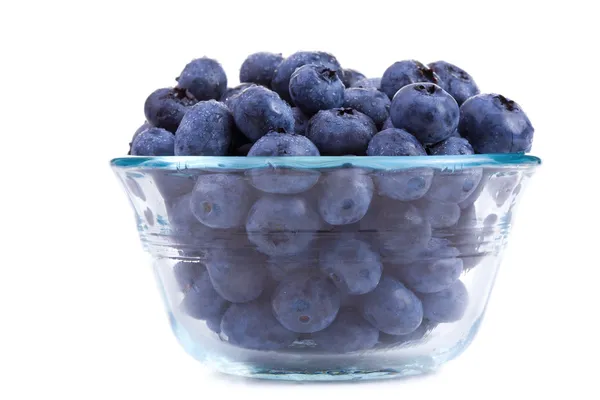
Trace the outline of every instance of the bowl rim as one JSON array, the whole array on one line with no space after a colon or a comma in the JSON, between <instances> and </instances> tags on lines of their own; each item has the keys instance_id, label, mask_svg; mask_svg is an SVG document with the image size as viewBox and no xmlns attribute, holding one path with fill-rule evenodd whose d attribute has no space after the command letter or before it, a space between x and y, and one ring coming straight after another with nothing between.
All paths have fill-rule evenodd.
<instances>
[{"instance_id":1,"label":"bowl rim","mask_svg":"<svg viewBox=\"0 0 600 400\"><path fill-rule=\"evenodd\" d=\"M118 169L159 169L163 170L210 169L225 170L236 169L240 170L272 167L302 169L356 167L379 170L421 168L425 167L441 169L459 169L478 167L534 168L542 164L542 160L538 157L521 153L503 153L501 154L484 154L451 156L447 155L437 156L305 156L271 157L219 156L127 156L115 158L110 161L111 167Z\"/></svg>"}]
</instances>

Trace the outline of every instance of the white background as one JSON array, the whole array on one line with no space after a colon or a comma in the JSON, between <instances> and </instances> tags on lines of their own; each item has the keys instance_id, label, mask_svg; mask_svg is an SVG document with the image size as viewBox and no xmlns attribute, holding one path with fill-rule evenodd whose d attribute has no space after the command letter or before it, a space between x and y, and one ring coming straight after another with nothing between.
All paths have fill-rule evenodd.
<instances>
[{"instance_id":1,"label":"white background","mask_svg":"<svg viewBox=\"0 0 600 400\"><path fill-rule=\"evenodd\" d=\"M0 383L0 399L37 399L57 396L62 399L325 398L497 398L556 395L560 398L598 398L596 375L600 336L597 328L600 242L596 168L600 143L599 29L592 2L466 1L252 1L136 2L108 1L7 1L0 4L0 130L1 168ZM301 385L250 381L211 373L184 353L172 336L150 268L139 245L132 212L108 165L109 159L126 154L130 137L143 120L143 101L156 88L171 85L183 66L193 58L206 55L221 60L233 85L237 83L238 68L247 54L261 50L289 53L299 50L329 50L345 65L378 77L394 61L413 58L428 62L444 58L472 73L483 92L498 92L519 102L537 129L532 153L545 161L524 195L485 320L478 336L466 353L434 375L413 379L359 384Z\"/></svg>"}]
</instances>

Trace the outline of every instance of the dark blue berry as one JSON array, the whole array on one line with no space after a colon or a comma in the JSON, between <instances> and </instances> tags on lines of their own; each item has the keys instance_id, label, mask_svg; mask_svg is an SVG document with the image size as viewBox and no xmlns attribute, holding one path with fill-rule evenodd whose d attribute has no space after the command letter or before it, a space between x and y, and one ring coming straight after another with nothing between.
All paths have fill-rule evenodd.
<instances>
[{"instance_id":1,"label":"dark blue berry","mask_svg":"<svg viewBox=\"0 0 600 400\"><path fill-rule=\"evenodd\" d=\"M342 310L338 314L335 320L330 326L323 330L312 334L311 338L315 343L318 349L327 352L343 354L363 350L371 349L377 344L379 337L379 331L368 322L359 314L355 311L349 310Z\"/></svg>"},{"instance_id":2,"label":"dark blue berry","mask_svg":"<svg viewBox=\"0 0 600 400\"><path fill-rule=\"evenodd\" d=\"M249 87L258 86L253 83L241 83L241 84L232 88L228 88L220 99L220 101L226 104L229 109L233 112L234 108L234 104L239 94Z\"/></svg>"},{"instance_id":3,"label":"dark blue berry","mask_svg":"<svg viewBox=\"0 0 600 400\"><path fill-rule=\"evenodd\" d=\"M459 203L467 199L472 193L476 191L482 178L482 168L470 168L458 169L450 169L436 170L430 188L425 197L432 200L444 202Z\"/></svg>"},{"instance_id":4,"label":"dark blue berry","mask_svg":"<svg viewBox=\"0 0 600 400\"><path fill-rule=\"evenodd\" d=\"M246 228L250 241L256 245L259 251L270 256L280 256L291 255L303 252L310 244L315 237L315 233L321 226L320 218L305 199L292 196L272 196L261 197L251 208L246 223Z\"/></svg>"},{"instance_id":5,"label":"dark blue berry","mask_svg":"<svg viewBox=\"0 0 600 400\"><path fill-rule=\"evenodd\" d=\"M300 333L311 333L321 331L330 325L335 318L340 307L340 293L330 280L321 274L302 271L296 274L290 275L280 283L273 294L272 305L275 316L283 326L292 331Z\"/></svg>"},{"instance_id":6,"label":"dark blue berry","mask_svg":"<svg viewBox=\"0 0 600 400\"><path fill-rule=\"evenodd\" d=\"M185 293L190 290L193 285L195 281L201 279L206 271L206 267L202 264L197 262L181 261L174 265L173 270L175 278L179 287L181 291Z\"/></svg>"},{"instance_id":7,"label":"dark blue berry","mask_svg":"<svg viewBox=\"0 0 600 400\"><path fill-rule=\"evenodd\" d=\"M380 333L379 342L383 344L387 347L391 347L402 346L406 344L416 344L421 341L434 330L437 325L438 324L424 319L419 327L414 331L408 334L402 335L391 335L383 333Z\"/></svg>"},{"instance_id":8,"label":"dark blue berry","mask_svg":"<svg viewBox=\"0 0 600 400\"><path fill-rule=\"evenodd\" d=\"M205 57L192 60L192 61L186 65L180 76L176 79L180 88L187 89L198 101L214 99L220 99L227 89L227 78L225 72L220 64L215 60Z\"/></svg>"},{"instance_id":9,"label":"dark blue berry","mask_svg":"<svg viewBox=\"0 0 600 400\"><path fill-rule=\"evenodd\" d=\"M344 97L343 107L348 108L352 108L366 115L373 120L376 125L381 126L389 116L390 102L389 98L383 93L377 90L358 88L350 88L345 90Z\"/></svg>"},{"instance_id":10,"label":"dark blue berry","mask_svg":"<svg viewBox=\"0 0 600 400\"><path fill-rule=\"evenodd\" d=\"M217 315L206 319L206 324L209 329L218 335L221 331L221 323L223 315Z\"/></svg>"},{"instance_id":11,"label":"dark blue berry","mask_svg":"<svg viewBox=\"0 0 600 400\"><path fill-rule=\"evenodd\" d=\"M318 200L318 207L322 218L328 223L332 225L345 225L357 222L366 214L372 201L374 186L371 177L361 170L357 169L340 169L328 173L324 179L321 186L321 193Z\"/></svg>"},{"instance_id":12,"label":"dark blue berry","mask_svg":"<svg viewBox=\"0 0 600 400\"><path fill-rule=\"evenodd\" d=\"M381 90L381 78L364 78L354 82L351 87L358 88L368 89Z\"/></svg>"},{"instance_id":13,"label":"dark blue berry","mask_svg":"<svg viewBox=\"0 0 600 400\"><path fill-rule=\"evenodd\" d=\"M404 258L409 254L417 252L426 247L431 237L431 226L420 210L412 204L383 198L380 198L378 202L372 205L370 212L360 221L360 230L364 232L373 232L377 234L379 250L384 257L389 260L393 260L397 258Z\"/></svg>"},{"instance_id":14,"label":"dark blue berry","mask_svg":"<svg viewBox=\"0 0 600 400\"><path fill-rule=\"evenodd\" d=\"M170 156L174 155L175 137L171 132L161 128L150 128L138 134L135 140L132 142L131 155L140 156Z\"/></svg>"},{"instance_id":15,"label":"dark blue berry","mask_svg":"<svg viewBox=\"0 0 600 400\"><path fill-rule=\"evenodd\" d=\"M228 308L223 317L221 323L221 333L230 344L245 348L257 350L277 350L290 346L296 339L298 335L286 329L274 318L269 302L256 301L254 302L239 304L233 304Z\"/></svg>"},{"instance_id":16,"label":"dark blue berry","mask_svg":"<svg viewBox=\"0 0 600 400\"><path fill-rule=\"evenodd\" d=\"M213 100L208 101L202 101L191 107L183 118L175 136L175 155L182 156L222 156L227 155L231 143L233 132L235 128L232 114L225 104Z\"/></svg>"},{"instance_id":17,"label":"dark blue berry","mask_svg":"<svg viewBox=\"0 0 600 400\"><path fill-rule=\"evenodd\" d=\"M428 220L433 229L449 228L457 223L461 214L461 210L457 203L434 201L427 199L420 199L417 203L418 206Z\"/></svg>"},{"instance_id":18,"label":"dark blue berry","mask_svg":"<svg viewBox=\"0 0 600 400\"><path fill-rule=\"evenodd\" d=\"M367 156L423 156L427 155L426 151L418 140L410 133L402 129L390 128L376 134L370 141L367 150Z\"/></svg>"},{"instance_id":19,"label":"dark blue berry","mask_svg":"<svg viewBox=\"0 0 600 400\"><path fill-rule=\"evenodd\" d=\"M466 139L459 137L453 136L448 137L448 138L429 148L429 155L470 155L474 154L473 149L470 144Z\"/></svg>"},{"instance_id":20,"label":"dark blue berry","mask_svg":"<svg viewBox=\"0 0 600 400\"><path fill-rule=\"evenodd\" d=\"M298 107L293 107L292 110L295 122L294 127L294 133L300 135L305 135L306 133L306 128L309 120L302 112Z\"/></svg>"},{"instance_id":21,"label":"dark blue berry","mask_svg":"<svg viewBox=\"0 0 600 400\"><path fill-rule=\"evenodd\" d=\"M416 330L422 322L423 316L423 308L421 302L417 296L397 280L389 276L384 275L376 289L364 296L360 310L363 317L375 327L385 333L395 335L401 335L408 334Z\"/></svg>"},{"instance_id":22,"label":"dark blue berry","mask_svg":"<svg viewBox=\"0 0 600 400\"><path fill-rule=\"evenodd\" d=\"M342 69L340 75L340 77L345 87L348 88L353 86L353 84L362 79L363 79L367 78L363 74L355 70L351 69Z\"/></svg>"},{"instance_id":23,"label":"dark blue berry","mask_svg":"<svg viewBox=\"0 0 600 400\"><path fill-rule=\"evenodd\" d=\"M330 277L333 282L340 290L342 294L359 295L367 293L374 289L377 285L382 275L383 267L379 255L371 249L369 244L358 239L353 239L342 236L329 246L321 249L319 258L321 271Z\"/></svg>"},{"instance_id":24,"label":"dark blue berry","mask_svg":"<svg viewBox=\"0 0 600 400\"><path fill-rule=\"evenodd\" d=\"M255 169L246 172L250 175L250 181L255 188L268 193L291 194L300 193L309 189L317 183L320 175L319 171L272 167ZM285 156L319 156L319 152L315 145L308 139L304 136L294 134L270 132L258 140L249 151L248 156L278 157Z\"/></svg>"},{"instance_id":25,"label":"dark blue berry","mask_svg":"<svg viewBox=\"0 0 600 400\"><path fill-rule=\"evenodd\" d=\"M365 155L370 139L378 132L374 123L368 116L355 110L348 108L336 108L338 109L324 110L319 112L309 120L306 135L317 147L322 155L331 155L335 156L346 155Z\"/></svg>"},{"instance_id":26,"label":"dark blue berry","mask_svg":"<svg viewBox=\"0 0 600 400\"><path fill-rule=\"evenodd\" d=\"M148 122L144 122L135 132L129 144L129 150L128 155L131 155L131 152L133 143L139 134L144 131L152 127Z\"/></svg>"},{"instance_id":27,"label":"dark blue berry","mask_svg":"<svg viewBox=\"0 0 600 400\"><path fill-rule=\"evenodd\" d=\"M409 169L404 169L384 171L377 171L373 173L373 178L379 194L389 198L404 201L412 201L422 198L430 188L434 173L433 169L429 168L411 168Z\"/></svg>"},{"instance_id":28,"label":"dark blue berry","mask_svg":"<svg viewBox=\"0 0 600 400\"><path fill-rule=\"evenodd\" d=\"M291 76L289 86L290 95L295 105L302 110L305 115L311 116L321 110L323 110L341 107L344 101L344 86L337 74L337 71L321 65L307 64L297 69Z\"/></svg>"},{"instance_id":29,"label":"dark blue berry","mask_svg":"<svg viewBox=\"0 0 600 400\"><path fill-rule=\"evenodd\" d=\"M340 70L341 68L339 63L333 55L323 52L313 52L301 51L293 54L283 60L278 66L272 81L271 86L274 91L278 93L281 98L291 103L291 98L289 93L290 79L293 73L301 66L309 64L313 64L322 65L333 70Z\"/></svg>"},{"instance_id":30,"label":"dark blue berry","mask_svg":"<svg viewBox=\"0 0 600 400\"><path fill-rule=\"evenodd\" d=\"M240 82L249 82L265 86L270 87L274 75L277 68L283 60L282 54L280 54L265 52L260 52L249 55L243 63L240 69Z\"/></svg>"},{"instance_id":31,"label":"dark blue berry","mask_svg":"<svg viewBox=\"0 0 600 400\"><path fill-rule=\"evenodd\" d=\"M438 83L438 77L431 69L420 62L415 60L403 60L405 61L396 62L386 69L381 79L381 91L387 94L390 100L392 100L396 93L402 88L410 84L425 82Z\"/></svg>"},{"instance_id":32,"label":"dark blue berry","mask_svg":"<svg viewBox=\"0 0 600 400\"><path fill-rule=\"evenodd\" d=\"M191 197L191 209L196 218L205 225L214 228L231 228L243 226L247 213L252 201L252 193L244 178L237 175L220 173L214 174L201 175L198 179Z\"/></svg>"},{"instance_id":33,"label":"dark blue berry","mask_svg":"<svg viewBox=\"0 0 600 400\"><path fill-rule=\"evenodd\" d=\"M479 89L472 77L467 72L452 64L444 61L436 61L427 65L438 75L438 84L453 97L454 97L458 104L460 105L469 98L478 94L479 94Z\"/></svg>"},{"instance_id":34,"label":"dark blue berry","mask_svg":"<svg viewBox=\"0 0 600 400\"><path fill-rule=\"evenodd\" d=\"M200 278L195 280L193 285L186 293L182 303L182 310L188 315L193 318L203 320L220 316L228 306L229 302L222 298L215 290L210 281L208 272L205 270Z\"/></svg>"},{"instance_id":35,"label":"dark blue berry","mask_svg":"<svg viewBox=\"0 0 600 400\"><path fill-rule=\"evenodd\" d=\"M501 207L512 197L516 195L515 191L521 180L521 175L515 171L499 171L494 173L488 178L486 188L487 191L491 196L497 207Z\"/></svg>"},{"instance_id":36,"label":"dark blue berry","mask_svg":"<svg viewBox=\"0 0 600 400\"><path fill-rule=\"evenodd\" d=\"M399 268L398 275L404 284L416 292L423 293L431 293L438 292L447 288L457 281L463 270L463 264L462 259L458 258L459 252L456 248L450 246L448 241L443 239L432 238L426 249L416 256L416 261Z\"/></svg>"},{"instance_id":37,"label":"dark blue berry","mask_svg":"<svg viewBox=\"0 0 600 400\"><path fill-rule=\"evenodd\" d=\"M459 131L462 136L469 140L475 152L480 154L497 153L507 153L530 152L532 144L534 129L528 117L517 103L499 94L480 94L469 99L461 105Z\"/></svg>"},{"instance_id":38,"label":"dark blue berry","mask_svg":"<svg viewBox=\"0 0 600 400\"><path fill-rule=\"evenodd\" d=\"M290 106L284 101L274 92L261 86L254 86L246 89L237 96L234 105L234 116L235 122L240 131L244 133L250 140L254 142L267 133L271 131L292 133L294 129L294 117Z\"/></svg>"},{"instance_id":39,"label":"dark blue berry","mask_svg":"<svg viewBox=\"0 0 600 400\"><path fill-rule=\"evenodd\" d=\"M416 83L405 86L397 92L392 101L390 115L394 126L411 132L423 145L430 145L443 141L452 134L458 125L459 113L459 107L454 99L440 87L432 83Z\"/></svg>"},{"instance_id":40,"label":"dark blue berry","mask_svg":"<svg viewBox=\"0 0 600 400\"><path fill-rule=\"evenodd\" d=\"M176 88L165 88L154 91L146 100L144 106L144 111L147 121L152 125L156 127L162 128L174 133L177 129L184 115L189 107L195 104L198 101L184 89Z\"/></svg>"},{"instance_id":41,"label":"dark blue berry","mask_svg":"<svg viewBox=\"0 0 600 400\"><path fill-rule=\"evenodd\" d=\"M469 302L469 298L467 289L461 281L457 281L449 287L441 291L435 293L421 294L420 297L423 307L424 317L431 321L441 323L446 323L455 322L459 320L463 317Z\"/></svg>"},{"instance_id":42,"label":"dark blue berry","mask_svg":"<svg viewBox=\"0 0 600 400\"><path fill-rule=\"evenodd\" d=\"M210 249L205 261L207 270L214 288L222 297L229 301L236 303L248 302L257 299L263 291L267 282L267 271L264 266L264 262L258 254L254 254L255 250L246 248Z\"/></svg>"}]
</instances>

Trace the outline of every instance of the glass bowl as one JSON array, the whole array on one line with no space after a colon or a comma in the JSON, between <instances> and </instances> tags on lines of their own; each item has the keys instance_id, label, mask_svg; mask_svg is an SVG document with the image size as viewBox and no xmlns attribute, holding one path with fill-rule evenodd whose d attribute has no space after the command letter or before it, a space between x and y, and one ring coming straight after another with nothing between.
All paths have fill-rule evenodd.
<instances>
[{"instance_id":1,"label":"glass bowl","mask_svg":"<svg viewBox=\"0 0 600 400\"><path fill-rule=\"evenodd\" d=\"M396 157L125 157L111 160L112 168L123 185L133 208L143 249L150 255L174 334L189 354L220 372L260 378L295 380L351 380L397 377L431 372L463 352L470 345L481 323L522 190L541 162L537 157L520 154Z\"/></svg>"}]
</instances>

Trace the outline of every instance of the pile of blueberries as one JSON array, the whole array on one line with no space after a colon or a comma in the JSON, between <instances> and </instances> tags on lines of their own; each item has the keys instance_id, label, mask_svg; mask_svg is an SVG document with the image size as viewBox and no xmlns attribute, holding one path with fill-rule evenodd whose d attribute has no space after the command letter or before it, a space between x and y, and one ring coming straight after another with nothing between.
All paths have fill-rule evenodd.
<instances>
[{"instance_id":1,"label":"pile of blueberries","mask_svg":"<svg viewBox=\"0 0 600 400\"><path fill-rule=\"evenodd\" d=\"M480 249L480 244L494 241L496 214L483 219L475 213L476 201L485 191L501 207L518 189L519 175L506 175L498 182L492 184L489 173L476 168L446 174L424 169L380 172L398 174L394 176L379 176L377 172L350 167L317 171L306 171L305 183L294 174L291 179L301 185L268 186L269 170L262 171L257 186L251 171L235 172L190 171L183 178L161 170L154 171L154 180L164 196L171 231L169 238L182 257L172 271L183 298L179 309L189 317L203 321L226 342L239 347L258 350L298 349L341 354L375 348L406 345L420 340L439 324L460 321L468 307L469 295L460 278L490 255ZM275 175L270 177L279 182L286 175ZM407 184L415 179L426 184L422 185ZM381 183L390 178L388 191Z\"/></svg>"},{"instance_id":2,"label":"pile of blueberries","mask_svg":"<svg viewBox=\"0 0 600 400\"><path fill-rule=\"evenodd\" d=\"M529 152L531 147L534 130L527 116L517 103L499 94L479 94L478 86L467 72L445 61L437 61L426 65L414 60L399 61L388 67L380 78L367 78L356 70L342 68L336 58L329 53L301 51L284 58L279 54L261 52L250 55L243 63L240 70L240 85L228 89L226 73L217 61L206 57L192 60L180 73L175 87L158 89L147 98L144 108L146 121L133 136L129 154L143 156L341 156L345 155L378 156L456 155Z\"/></svg>"},{"instance_id":3,"label":"pile of blueberries","mask_svg":"<svg viewBox=\"0 0 600 400\"><path fill-rule=\"evenodd\" d=\"M350 166L323 170L267 168L244 171L187 171L187 175L161 170L152 171L153 179L165 201L173 240L183 258L172 269L183 299L180 309L189 317L203 321L226 342L239 347L257 350L309 349L338 354L417 342L440 324L459 321L467 310L469 295L460 277L485 259L479 244L493 241L496 214L477 218L475 202L485 190L499 208L518 192L520 175L478 168L451 171L422 168L398 170L369 170ZM321 52L298 52L284 59L278 54L258 53L249 56L240 69L241 85L228 89L226 76L218 62L204 57L190 62L179 76L177 88L160 89L150 95L145 104L147 123L138 130L131 144L131 154L149 156L187 155L198 156L293 156L346 155L381 156L456 155L529 151L534 130L518 104L500 95L480 93L470 74L442 60L426 66L416 61L400 61L389 67L380 78L367 78L352 69L342 69L334 56Z\"/></svg>"}]
</instances>

